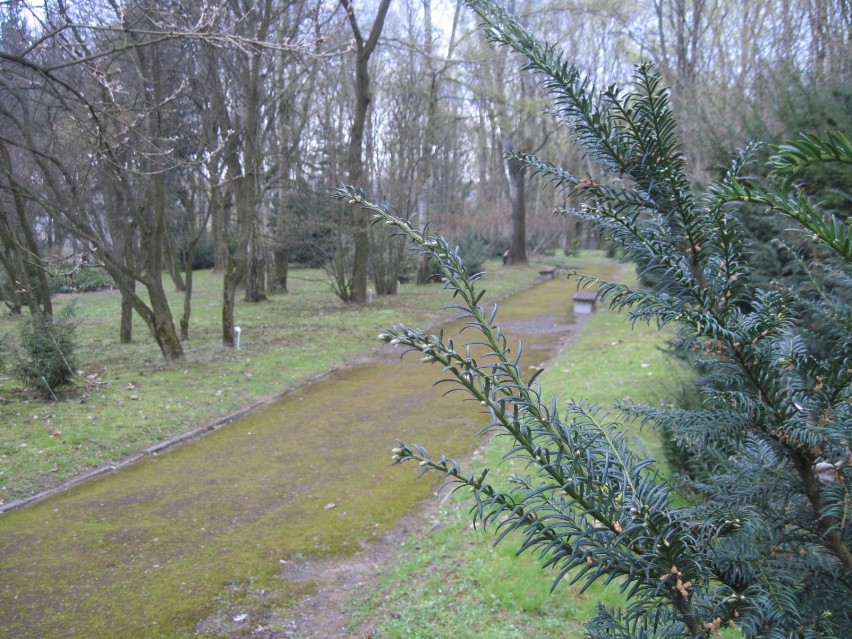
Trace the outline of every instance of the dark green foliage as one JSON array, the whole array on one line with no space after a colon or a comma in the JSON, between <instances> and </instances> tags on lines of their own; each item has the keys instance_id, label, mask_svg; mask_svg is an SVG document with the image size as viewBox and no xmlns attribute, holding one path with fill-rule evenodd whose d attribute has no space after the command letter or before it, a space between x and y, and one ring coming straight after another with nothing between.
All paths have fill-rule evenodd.
<instances>
[{"instance_id":1,"label":"dark green foliage","mask_svg":"<svg viewBox=\"0 0 852 639\"><path fill-rule=\"evenodd\" d=\"M313 268L324 266L340 248L336 243L336 216L338 212L329 201L327 192L318 192L302 184L299 189L282 198L282 205L279 214L287 218L279 225L290 230L287 236L279 239L290 243L290 258L292 262Z\"/></svg>"},{"instance_id":2,"label":"dark green foliage","mask_svg":"<svg viewBox=\"0 0 852 639\"><path fill-rule=\"evenodd\" d=\"M456 462L401 442L394 452L397 462L418 461L422 472L438 471L473 492L474 517L521 541L521 552L535 549L544 565L556 569L557 579L586 584L599 579L619 583L630 602L624 611L602 609L588 627L592 637L707 637L726 626L737 627L745 637L852 637L852 447L852 315L848 287L852 241L845 220L817 207L797 180L803 167L829 162L852 166L852 148L844 136L806 137L773 150L768 183L744 177L754 150L746 150L707 192L695 193L688 178L665 88L652 65L637 66L631 91L612 86L600 91L576 68L564 62L555 48L541 43L512 16L488 0L470 0L491 40L525 55L528 69L539 73L555 105L554 111L603 170L601 182L581 178L530 155L515 156L530 170L585 201L579 214L656 284L643 290L580 276L582 284L598 287L604 299L631 319L678 327L677 345L697 367L702 405L692 410L621 406L622 415L655 423L681 452L697 503L680 507L649 461L636 458L621 437L618 423L596 407L574 402L562 414L554 401L545 401L534 377L527 379L491 313L478 306L483 294L459 257L442 238L426 237L386 207L375 205L352 187L337 193L403 233L440 265L443 278L467 324L475 348L399 325L382 333L381 340L418 352L424 361L439 363L455 389L480 402L490 418L485 430L510 436L513 445L508 456L519 460L526 474L513 477L509 488L489 483L486 473L467 475ZM758 204L766 216L799 225L808 243L833 256L831 269L810 268L815 295L806 298L787 288L755 286L745 232L734 213L742 204ZM806 327L796 322L799 308L811 309Z\"/></svg>"},{"instance_id":3,"label":"dark green foliage","mask_svg":"<svg viewBox=\"0 0 852 639\"><path fill-rule=\"evenodd\" d=\"M214 246L212 237L209 233L204 233L196 244L191 267L193 271L212 269L215 265L214 258ZM186 272L186 260L188 259L189 247L189 241L185 238L180 241L176 256L178 267L182 272ZM232 252L237 248L232 242L228 249Z\"/></svg>"},{"instance_id":4,"label":"dark green foliage","mask_svg":"<svg viewBox=\"0 0 852 639\"><path fill-rule=\"evenodd\" d=\"M54 397L54 393L57 389L71 385L74 380L76 372L75 350L76 346L75 335L76 325L73 319L73 306L67 306L58 316L38 315L27 318L21 322L19 345L15 353L14 370L16 375L25 386L37 390L47 398Z\"/></svg>"},{"instance_id":5,"label":"dark green foliage","mask_svg":"<svg viewBox=\"0 0 852 639\"><path fill-rule=\"evenodd\" d=\"M752 280L759 288L791 291L803 303L796 303L795 321L800 329L815 324L810 315L809 302L821 299L824 290L848 292L848 284L832 274L843 270L843 264L832 251L815 243L786 217L767 215L765 205L755 204L739 206L736 215L747 231L749 259ZM778 143L803 131L819 131L834 130L848 133L852 128L852 90L847 86L831 84L831 78L803 86L801 81L786 76L777 79L769 88L775 94L771 102L775 110L772 127L783 131L783 137L760 121L750 123L749 129L754 137ZM808 153L809 159L800 165L796 162L796 180L802 192L839 220L847 222L852 198L852 165L833 160L833 152L825 153L818 138L810 138L806 136L794 145L813 145ZM748 168L749 174L765 179L772 167L767 161L772 152L770 147L755 148L754 161ZM808 338L810 347L819 349L819 341Z\"/></svg>"},{"instance_id":6,"label":"dark green foliage","mask_svg":"<svg viewBox=\"0 0 852 639\"><path fill-rule=\"evenodd\" d=\"M49 280L51 293L77 293L94 292L115 289L115 284L111 277L102 269L98 267L83 266L66 273L51 273Z\"/></svg>"}]
</instances>

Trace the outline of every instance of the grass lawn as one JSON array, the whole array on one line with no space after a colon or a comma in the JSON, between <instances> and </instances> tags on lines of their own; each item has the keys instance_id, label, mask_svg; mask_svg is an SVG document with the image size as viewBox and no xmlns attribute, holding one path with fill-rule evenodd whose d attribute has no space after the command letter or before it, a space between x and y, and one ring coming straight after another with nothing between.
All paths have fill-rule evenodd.
<instances>
[{"instance_id":1,"label":"grass lawn","mask_svg":"<svg viewBox=\"0 0 852 639\"><path fill-rule=\"evenodd\" d=\"M331 368L343 366L372 345L379 330L397 322L425 328L454 313L438 310L451 301L439 286L403 286L399 297L378 299L369 307L344 306L329 290L322 271L296 271L291 278L291 294L275 296L263 304L238 304L237 323L243 329L241 350L225 350L219 342L221 279L212 273L198 273L191 331L184 361L166 364L138 321L136 341L130 345L117 344L119 296L111 292L58 298L58 307L75 301L79 327L80 384L55 403L34 398L9 376L0 378L0 501L10 501L56 485L91 468L115 463L149 446L263 398L279 394ZM431 525L404 540L392 570L354 604L354 637L372 630L373 636L409 638L583 636L583 622L591 617L599 601L616 604L622 600L616 587L593 586L584 593L564 583L551 595L553 573L540 570L537 556L515 557L518 541L510 537L495 548L493 530L474 530L463 496L447 496L431 517ZM664 338L655 328L639 325L633 331L622 315L600 308L559 358L551 363L539 381L562 402L582 398L606 406L628 397L636 402L655 403L673 398L688 375L663 355ZM526 287L537 281L539 266L505 269L494 263L482 283L492 299ZM497 467L507 443L495 438L470 462L471 470L482 466ZM637 449L660 459L661 447L653 432L629 426ZM559 264L594 269L604 262L600 255L584 255ZM17 319L0 317L0 335L13 342ZM517 469L506 463L491 475L504 478ZM416 469L404 466L388 470L411 477ZM180 308L180 294L174 294L174 309Z\"/></svg>"},{"instance_id":2,"label":"grass lawn","mask_svg":"<svg viewBox=\"0 0 852 639\"><path fill-rule=\"evenodd\" d=\"M135 317L133 344L118 343L119 293L113 292L58 296L54 301L57 309L73 303L77 319L79 383L72 391L60 394L58 402L47 402L22 389L9 370L0 375L0 505L37 493L97 467L114 464L146 448L266 397L277 395L333 367L340 366L375 343L377 331L396 322L428 326L449 315L439 309L449 301L438 286L403 285L398 296L378 298L369 306L344 305L330 290L325 273L319 270L292 270L289 293L273 296L266 302L254 304L238 302L235 322L242 328L241 349L232 351L221 346L221 276L208 271L196 272L189 340L184 361L165 363L142 321ZM488 264L485 285L493 298L529 286L538 278L537 266L504 268L495 262ZM0 318L0 341L11 346L16 340L19 318L4 316ZM174 293L170 299L175 316L181 313L183 293Z\"/></svg>"},{"instance_id":3,"label":"grass lawn","mask_svg":"<svg viewBox=\"0 0 852 639\"><path fill-rule=\"evenodd\" d=\"M623 602L616 583L604 588L596 584L584 592L564 582L551 594L555 570L542 571L537 554L515 555L521 539L510 536L494 547L494 529L474 529L471 523L469 492L463 491L448 498L432 517L431 531L412 535L403 542L394 570L383 576L381 587L368 593L355 603L355 627L375 632L374 636L405 639L552 637L584 637L583 623L592 617L599 601L613 605ZM540 378L545 394L552 393L561 401L585 399L605 407L627 398L640 403L659 403L673 398L689 373L664 355L665 337L653 327L637 324L634 330L622 315L600 307L573 342ZM466 470L492 468L491 479L505 479L513 472L523 473L525 469L510 462L498 467L509 443L499 437L487 441L482 454L476 457ZM662 458L661 444L654 431L628 424L624 425L634 438L635 448L658 460ZM412 467L403 465L399 472L416 472Z\"/></svg>"}]
</instances>

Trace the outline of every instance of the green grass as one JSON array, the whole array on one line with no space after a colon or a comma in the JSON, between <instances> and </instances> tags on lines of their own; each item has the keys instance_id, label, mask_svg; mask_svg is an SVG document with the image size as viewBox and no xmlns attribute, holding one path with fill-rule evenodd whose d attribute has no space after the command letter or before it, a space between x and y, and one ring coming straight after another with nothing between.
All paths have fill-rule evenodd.
<instances>
[{"instance_id":1,"label":"green grass","mask_svg":"<svg viewBox=\"0 0 852 639\"><path fill-rule=\"evenodd\" d=\"M189 341L185 342L186 358L181 362L165 363L140 318L134 318L134 343L127 345L118 344L119 295L116 291L55 297L57 309L75 301L77 318L79 381L74 391L60 395L60 402L46 402L21 388L10 372L0 378L0 505L52 487L93 468L120 462L125 457L266 397L274 396L324 371L343 364L374 343L378 330L396 322L429 326L448 314L439 310L449 301L438 286L403 285L399 296L379 298L365 307L344 305L331 292L324 272L317 270L295 270L290 276L290 294L276 295L262 304L237 303L236 322L242 329L241 350L235 351L221 347L221 276L207 271L196 273ZM499 296L529 286L538 277L537 266L507 269L490 262L485 280L490 295ZM18 318L0 317L0 341L15 343ZM182 311L182 293L172 293L170 301L176 318Z\"/></svg>"},{"instance_id":2,"label":"green grass","mask_svg":"<svg viewBox=\"0 0 852 639\"><path fill-rule=\"evenodd\" d=\"M0 586L0 595L27 592L37 605L68 587L84 596L58 598L52 610L26 609L56 633L42 636L66 636L71 619L98 619L103 628L90 636L107 636L119 619L150 618L142 636L175 637L177 628L191 628L202 611L226 616L249 607L284 610L315 586L310 583L283 583L276 571L279 558L342 556L358 548L357 540L380 539L396 518L433 489L428 480L415 481L412 468L384 465L353 471L371 487L365 492L356 480L333 473L318 483L314 475L343 461L321 462L330 452L322 438L314 442L314 429L292 430L297 443L287 443L279 419L261 410L243 425L253 433L231 428L160 458L151 458L108 480L94 482L59 499L6 515L8 541L40 544L19 569L27 587ZM33 401L9 378L0 385L0 482L9 494L24 495L89 467L115 460L259 398L274 395L371 347L378 330L396 322L425 327L448 315L435 310L450 300L438 287L403 287L402 295L362 308L344 306L327 291L321 272L297 272L291 293L258 305L240 304L237 317L244 339L241 351L227 351L218 344L219 280L210 273L201 274L185 362L164 364L153 344L142 338L128 347L116 344L118 297L111 293L79 297L82 377L88 381L58 404ZM434 516L432 529L404 540L393 572L384 577L382 586L357 604L357 622L384 637L455 637L580 636L598 601L619 602L617 589L592 588L583 594L563 586L550 596L552 573L542 573L534 557L515 558L513 541L492 548L493 532L472 530L465 502L451 497ZM623 319L605 310L595 314L571 349L549 366L542 379L546 391L606 404L628 396L637 401L656 402L676 392L678 379L658 348L664 341L653 329L642 327L632 333ZM349 450L397 436L427 444L436 453L443 444L426 439L422 424L391 423L380 435L374 423L365 431L350 429L352 414L344 414L336 438ZM524 287L538 279L538 267L503 269L493 264L484 283L492 298ZM236 465L234 438L245 440L261 455L249 474ZM323 490L307 496L279 470L286 466ZM441 419L457 439L475 432L460 414ZM112 510L140 513L136 528L122 527L107 514ZM479 463L496 467L504 450L493 440ZM585 255L573 264L584 269L611 268L611 262ZM534 316L541 294L524 297L523 312ZM660 450L651 432L636 432L644 448ZM289 500L274 514L265 515L272 494ZM523 319L516 303L497 318ZM60 545L38 542L49 532L63 537ZM316 468L309 456L277 452L317 451ZM329 501L348 503L329 512L321 508ZM109 554L126 547L127 557L117 561ZM14 319L2 319L3 330L14 331ZM368 400L357 414L377 409ZM310 412L308 386L303 409ZM113 593L102 602L100 591Z\"/></svg>"},{"instance_id":3,"label":"green grass","mask_svg":"<svg viewBox=\"0 0 852 639\"><path fill-rule=\"evenodd\" d=\"M473 530L469 509L472 503L464 491L449 498L434 516L431 532L412 535L403 542L395 568L383 576L381 587L355 603L354 626L375 631L377 637L405 638L512 637L583 637L585 621L592 617L599 600L610 606L624 603L615 583L606 588L596 584L581 594L579 587L561 583L551 595L555 571L543 571L536 553L516 556L519 540L510 536L495 548L493 528ZM585 399L606 408L623 399L653 404L672 399L689 374L664 354L665 337L654 328L638 324L633 331L624 317L605 308L597 311L574 341L540 378L545 394L552 393L561 401ZM470 470L491 467L491 481L505 480L511 472L524 470L512 462L500 463L509 443L500 437L488 441L483 457L472 462ZM624 428L633 436L635 448L656 459L662 459L662 446L655 432L627 423ZM400 472L414 472L403 466Z\"/></svg>"},{"instance_id":4,"label":"green grass","mask_svg":"<svg viewBox=\"0 0 852 639\"><path fill-rule=\"evenodd\" d=\"M381 539L397 525L398 518L414 509L436 486L390 465L390 452L398 436L464 457L473 449L479 415L478 405L440 398L443 388L431 388L437 370L410 356L401 360L384 346L367 364L353 366L324 380L304 386L230 426L159 456L151 456L108 477L83 484L55 498L0 516L0 572L7 577L0 586L1 635L60 639L78 635L82 628L91 639L124 636L159 638L196 637L203 627L205 636L248 636L259 625L271 625L296 600L314 591L318 584L282 575L281 561L294 565L317 559L344 560L363 544ZM563 325L570 321L572 284L556 279L511 297L504 305L506 315L515 318L526 347L522 366L532 365L556 351L560 336L542 316ZM415 308L395 313L410 323L426 324ZM226 628L228 620L246 613L252 621L235 629ZM589 263L602 276L613 272L613 263L598 261ZM373 345L378 330L372 326L360 346ZM453 322L446 334L457 331L461 322ZM207 370L209 376L229 371ZM132 392L145 393L145 385Z\"/></svg>"}]
</instances>

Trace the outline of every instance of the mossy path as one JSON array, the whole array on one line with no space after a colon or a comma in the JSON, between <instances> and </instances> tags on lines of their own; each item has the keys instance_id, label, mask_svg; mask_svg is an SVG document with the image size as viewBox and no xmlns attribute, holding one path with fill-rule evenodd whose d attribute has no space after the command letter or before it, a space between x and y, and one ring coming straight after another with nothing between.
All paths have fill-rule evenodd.
<instances>
[{"instance_id":1,"label":"mossy path","mask_svg":"<svg viewBox=\"0 0 852 639\"><path fill-rule=\"evenodd\" d=\"M294 562L352 555L366 543L381 538L435 486L427 481L415 479L411 469L390 466L390 450L398 436L461 457L471 452L482 420L474 405L457 400L437 401L444 389L431 387L440 372L413 356L400 359L397 353L384 349L355 365L293 392L228 427L37 504L0 516L0 636L12 638L165 638L231 636L283 636L275 626L281 612L317 588L312 579L289 579L284 568ZM569 334L574 320L570 301L575 285L562 277L504 300L500 314L507 334L524 342L525 366L534 366L550 358ZM602 263L597 274L607 277L616 266ZM450 334L460 326L444 327Z\"/></svg>"}]
</instances>

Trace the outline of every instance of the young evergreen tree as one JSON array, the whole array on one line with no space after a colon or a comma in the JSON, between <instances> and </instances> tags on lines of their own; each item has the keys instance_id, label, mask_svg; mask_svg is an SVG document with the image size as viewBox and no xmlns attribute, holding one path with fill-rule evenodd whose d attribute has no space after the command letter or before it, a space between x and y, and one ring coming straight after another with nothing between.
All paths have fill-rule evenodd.
<instances>
[{"instance_id":1,"label":"young evergreen tree","mask_svg":"<svg viewBox=\"0 0 852 639\"><path fill-rule=\"evenodd\" d=\"M600 91L552 45L544 44L492 0L468 0L484 22L485 36L526 56L528 68L539 74L554 103L554 112L608 176L600 182L584 179L530 155L517 155L526 168L586 201L578 214L616 244L655 285L643 290L579 276L583 285L595 285L612 307L627 310L629 319L677 325L679 347L695 354L702 374L697 383L705 404L700 410L667 410L637 406L621 406L623 416L648 420L669 433L688 461L698 502L683 507L649 460L638 459L621 436L618 423L598 408L578 401L561 414L554 400L546 401L534 379L526 379L492 313L479 306L484 291L443 238L426 236L386 205L377 205L351 186L337 193L406 236L436 260L459 309L488 352L478 357L439 336L399 325L380 334L381 340L419 352L423 361L439 363L459 388L481 403L491 419L487 431L509 434L514 443L508 456L523 460L530 471L506 488L490 484L486 473L467 475L454 460L433 457L419 446L400 443L394 452L395 462L417 461L425 472L436 471L473 490L476 519L497 524L501 539L514 530L522 535L521 551L538 550L545 566L557 568L556 582L618 581L629 602L625 610L601 609L588 626L590 637L706 637L725 627L737 627L745 637L852 637L852 469L852 392L852 316L848 296L852 233L845 223L819 210L795 181L800 168L824 162L852 163L852 146L843 135L809 136L774 150L770 183L762 186L742 176L753 148L742 153L722 179L701 195L690 184L665 89L652 65L639 65L630 91L613 86ZM732 211L742 202L761 205L769 216L783 215L837 257L829 279L812 270L819 295L806 301L820 348L812 348L792 315L804 303L790 290L759 289L752 284L743 233Z\"/></svg>"},{"instance_id":2,"label":"young evergreen tree","mask_svg":"<svg viewBox=\"0 0 852 639\"><path fill-rule=\"evenodd\" d=\"M55 390L73 385L76 373L76 323L74 319L74 306L66 307L55 316L41 313L32 316L21 322L19 345L14 351L14 372L24 385L41 393L44 398L56 400Z\"/></svg>"}]
</instances>

